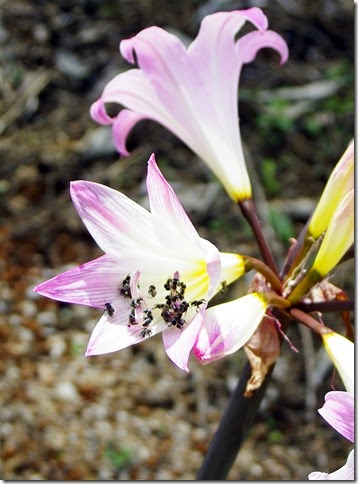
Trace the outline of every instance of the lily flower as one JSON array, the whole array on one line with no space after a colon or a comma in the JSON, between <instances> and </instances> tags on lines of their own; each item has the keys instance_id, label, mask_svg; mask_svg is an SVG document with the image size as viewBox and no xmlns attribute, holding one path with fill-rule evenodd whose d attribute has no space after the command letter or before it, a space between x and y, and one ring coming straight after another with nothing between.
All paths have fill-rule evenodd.
<instances>
[{"instance_id":1,"label":"lily flower","mask_svg":"<svg viewBox=\"0 0 358 484\"><path fill-rule=\"evenodd\" d=\"M198 235L171 187L163 177L152 155L148 162L147 187L151 213L146 210L121 193L100 184L86 181L71 182L71 197L78 212L87 228L105 255L67 271L37 286L34 290L43 295L60 301L81 304L104 309L103 315L92 332L85 356L114 352L161 332L165 349L169 357L179 368L188 371L188 358L203 322L205 309L211 297L220 290L221 284L229 284L245 271L241 256L234 254L220 254L215 246Z\"/></svg>"},{"instance_id":2,"label":"lily flower","mask_svg":"<svg viewBox=\"0 0 358 484\"><path fill-rule=\"evenodd\" d=\"M354 139L349 145L334 169L327 183L309 224L308 234L315 239L325 232L331 219L343 198L353 189L354 185Z\"/></svg>"},{"instance_id":3,"label":"lily flower","mask_svg":"<svg viewBox=\"0 0 358 484\"><path fill-rule=\"evenodd\" d=\"M322 408L318 410L322 417L336 430L347 439L354 443L354 397L352 393L341 391L329 391L325 397L325 402ZM309 474L309 480L354 480L354 449L349 454L345 465L339 469L329 474L330 473L316 471Z\"/></svg>"},{"instance_id":4,"label":"lily flower","mask_svg":"<svg viewBox=\"0 0 358 484\"><path fill-rule=\"evenodd\" d=\"M327 352L339 373L348 392L340 391L332 391L327 393L325 397L325 402L322 408L318 410L321 415L333 428L350 441L354 443L354 344L343 336L333 332L322 334L324 346ZM316 471L309 474L309 480L354 480L354 449L349 454L346 462L344 466L330 474L329 473Z\"/></svg>"},{"instance_id":5,"label":"lily flower","mask_svg":"<svg viewBox=\"0 0 358 484\"><path fill-rule=\"evenodd\" d=\"M234 202L252 197L251 186L245 163L238 124L238 83L243 65L252 62L260 49L268 47L277 50L283 63L288 59L288 48L282 37L268 29L268 19L259 8L215 13L204 18L198 35L188 48L175 36L158 27L148 27L132 38L120 42L120 52L128 62L139 67L118 75L106 85L101 97L91 106L91 115L95 121L105 125L112 124L114 141L119 152L127 156L126 139L135 124L144 119L156 121L171 131L194 151L208 166L221 182ZM124 107L117 116L111 117L106 113L105 103L116 103ZM237 34L248 20L258 30L248 33L236 41Z\"/></svg>"}]
</instances>

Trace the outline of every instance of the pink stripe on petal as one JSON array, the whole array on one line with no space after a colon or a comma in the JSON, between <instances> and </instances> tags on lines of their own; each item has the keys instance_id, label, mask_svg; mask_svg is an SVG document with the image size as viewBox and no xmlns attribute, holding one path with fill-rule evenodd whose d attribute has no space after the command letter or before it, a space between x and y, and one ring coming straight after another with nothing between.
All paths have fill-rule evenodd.
<instances>
[{"instance_id":1,"label":"pink stripe on petal","mask_svg":"<svg viewBox=\"0 0 358 484\"><path fill-rule=\"evenodd\" d=\"M227 355L231 354L241 348L251 337L260 323L267 307L266 303L255 293L251 293L239 299L211 307L205 311L204 322L193 349L195 356L201 363L205 364L222 358Z\"/></svg>"},{"instance_id":2,"label":"pink stripe on petal","mask_svg":"<svg viewBox=\"0 0 358 484\"><path fill-rule=\"evenodd\" d=\"M325 402L322 408L318 410L321 416L337 431L346 438L352 442L354 442L354 397L351 393L342 391L331 391L326 394L325 398Z\"/></svg>"},{"instance_id":3,"label":"pink stripe on petal","mask_svg":"<svg viewBox=\"0 0 358 484\"><path fill-rule=\"evenodd\" d=\"M105 315L104 314L95 327L90 338L86 351L85 356L91 356L110 353L117 351L144 340L139 334L142 328L129 327L124 324L116 324Z\"/></svg>"},{"instance_id":4,"label":"pink stripe on petal","mask_svg":"<svg viewBox=\"0 0 358 484\"><path fill-rule=\"evenodd\" d=\"M119 282L123 280L123 273L118 265L118 260L106 255L96 259L69 270L50 279L36 286L33 290L42 295L59 301L87 305L93 307L104 308L105 303L111 301L117 297L117 289Z\"/></svg>"},{"instance_id":5,"label":"pink stripe on petal","mask_svg":"<svg viewBox=\"0 0 358 484\"><path fill-rule=\"evenodd\" d=\"M143 247L143 232L150 242L153 232L151 214L139 205L121 193L108 187L97 183L84 181L71 182L71 196L74 204L81 218L94 239L104 252L115 254L119 254L123 250Z\"/></svg>"}]
</instances>

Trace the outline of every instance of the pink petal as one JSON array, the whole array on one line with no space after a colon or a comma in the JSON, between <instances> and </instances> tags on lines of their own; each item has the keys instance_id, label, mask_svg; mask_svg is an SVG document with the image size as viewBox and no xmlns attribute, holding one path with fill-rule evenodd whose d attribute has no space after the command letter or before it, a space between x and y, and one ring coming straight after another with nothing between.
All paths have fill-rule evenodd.
<instances>
[{"instance_id":1,"label":"pink petal","mask_svg":"<svg viewBox=\"0 0 358 484\"><path fill-rule=\"evenodd\" d=\"M107 113L105 109L104 102L103 98L101 98L94 103L93 103L90 109L90 114L93 119L100 124L105 125L113 124L112 123L112 119Z\"/></svg>"},{"instance_id":2,"label":"pink petal","mask_svg":"<svg viewBox=\"0 0 358 484\"><path fill-rule=\"evenodd\" d=\"M150 213L123 194L106 186L97 183L84 181L71 182L71 196L74 204L81 218L94 239L104 252L115 254L119 255L121 251L139 249L143 246L143 234L146 234L146 243L150 246L150 242L153 238L153 230Z\"/></svg>"},{"instance_id":3,"label":"pink petal","mask_svg":"<svg viewBox=\"0 0 358 484\"><path fill-rule=\"evenodd\" d=\"M263 48L271 48L277 51L281 55L280 63L282 64L286 62L288 58L288 48L286 43L282 37L275 32L269 30L262 33L257 31L248 33L240 39L238 41L236 46L237 50L237 54L242 63L248 63L254 60L259 50Z\"/></svg>"},{"instance_id":4,"label":"pink petal","mask_svg":"<svg viewBox=\"0 0 358 484\"><path fill-rule=\"evenodd\" d=\"M204 321L193 349L195 357L204 364L223 358L225 356L233 353L239 349L248 341L255 331L261 321L267 306L266 302L262 299L258 293L251 293L237 300L211 307L205 311Z\"/></svg>"},{"instance_id":5,"label":"pink petal","mask_svg":"<svg viewBox=\"0 0 358 484\"><path fill-rule=\"evenodd\" d=\"M231 197L236 201L251 196L251 186L245 164L239 131L237 103L239 77L243 63L253 59L260 48L271 47L279 51L283 62L287 57L287 47L283 39L276 34L267 30L267 19L260 9L253 8L246 10L213 14L204 19L197 37L188 49L173 35L157 27L147 28L132 38L123 40L120 45L121 54L130 62L137 61L140 68L123 73L112 80L105 88L101 98L102 103L115 102L137 113L137 116L130 117L126 114L116 118L113 130L116 145L121 154L127 154L125 142L129 132L137 121L147 118L160 123L176 135L204 160L223 184ZM247 20L260 30L247 35L235 43L235 36ZM91 111L94 118L103 123L109 122L102 111L102 106L95 105Z\"/></svg>"},{"instance_id":6,"label":"pink petal","mask_svg":"<svg viewBox=\"0 0 358 484\"><path fill-rule=\"evenodd\" d=\"M325 472L321 472L317 471L310 473L308 477L309 480L331 480L336 481L347 480L351 480L351 481L355 480L354 457L354 450L352 450L348 456L347 461L344 466L337 470L329 474Z\"/></svg>"},{"instance_id":7,"label":"pink petal","mask_svg":"<svg viewBox=\"0 0 358 484\"><path fill-rule=\"evenodd\" d=\"M188 364L189 355L199 332L203 319L202 315L203 309L196 316L187 327L181 330L175 327L168 328L162 333L164 348L169 358L181 369L188 372L189 371Z\"/></svg>"},{"instance_id":8,"label":"pink petal","mask_svg":"<svg viewBox=\"0 0 358 484\"><path fill-rule=\"evenodd\" d=\"M318 410L321 416L337 431L346 438L352 442L354 442L354 397L351 393L343 391L331 391L326 394L325 398L325 402L322 408Z\"/></svg>"},{"instance_id":9,"label":"pink petal","mask_svg":"<svg viewBox=\"0 0 358 484\"><path fill-rule=\"evenodd\" d=\"M118 297L118 286L127 274L122 271L118 264L118 260L108 255L104 255L96 259L69 270L56 276L51 279L36 286L33 290L44 296L60 301L87 305L93 307L104 308L105 302L111 302Z\"/></svg>"},{"instance_id":10,"label":"pink petal","mask_svg":"<svg viewBox=\"0 0 358 484\"><path fill-rule=\"evenodd\" d=\"M128 325L121 322L116 321L114 316L109 319L105 313L95 327L90 338L85 355L90 356L105 354L118 351L131 345L144 341L144 338L139 334L142 329L141 325L128 327ZM157 324L153 327L151 337L167 328L164 323L162 324ZM127 322L128 320L128 313L127 315Z\"/></svg>"},{"instance_id":11,"label":"pink petal","mask_svg":"<svg viewBox=\"0 0 358 484\"><path fill-rule=\"evenodd\" d=\"M126 141L129 134L133 127L140 121L147 118L147 116L127 109L123 109L113 121L112 131L114 143L118 152L124 156L128 156L129 154L126 147Z\"/></svg>"}]
</instances>

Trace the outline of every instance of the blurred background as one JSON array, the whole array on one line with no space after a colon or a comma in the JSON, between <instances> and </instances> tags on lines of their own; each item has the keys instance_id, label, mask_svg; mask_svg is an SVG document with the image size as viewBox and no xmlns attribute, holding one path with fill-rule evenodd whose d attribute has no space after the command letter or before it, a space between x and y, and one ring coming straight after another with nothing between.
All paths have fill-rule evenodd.
<instances>
[{"instance_id":1,"label":"blurred background","mask_svg":"<svg viewBox=\"0 0 358 484\"><path fill-rule=\"evenodd\" d=\"M243 351L205 367L191 359L189 375L174 367L165 354L160 336L111 355L83 358L90 333L101 314L98 310L55 302L35 294L32 289L38 283L73 266L101 255L76 213L69 196L69 181L79 179L93 180L116 188L147 207L145 180L146 162L153 151L166 178L171 181L187 212L202 236L211 240L220 250L259 255L247 226L213 175L179 140L155 123L143 122L135 128L129 140L131 157L120 159L113 147L110 128L97 126L89 117L89 109L111 77L128 68L118 52L119 41L155 24L193 40L205 15L218 11L261 6L268 17L271 28L283 36L289 45L290 57L285 66L279 66L277 54L266 49L258 54L256 61L244 67L240 87L241 132L263 222L278 258L286 253L289 237L296 237L312 211L330 173L353 135L354 111L353 65L354 5L350 0L271 0L241 1L87 0L69 1L2 0L0 4L0 348L0 478L11 480L194 480L245 360ZM333 471L345 461L349 445L316 413L330 387L341 388L316 336L294 325L288 333L299 354L284 344L269 390L244 446L229 475L230 480L304 480L311 470ZM345 262L335 273L334 282L353 295L353 263ZM227 298L245 294L252 274L231 288ZM345 330L338 314L324 320L342 334Z\"/></svg>"}]
</instances>

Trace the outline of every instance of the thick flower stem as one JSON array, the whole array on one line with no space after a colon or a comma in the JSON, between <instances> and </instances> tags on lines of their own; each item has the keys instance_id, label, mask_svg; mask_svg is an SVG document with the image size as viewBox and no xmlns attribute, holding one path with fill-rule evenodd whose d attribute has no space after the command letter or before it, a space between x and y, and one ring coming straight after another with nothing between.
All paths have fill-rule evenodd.
<instances>
[{"instance_id":1,"label":"thick flower stem","mask_svg":"<svg viewBox=\"0 0 358 484\"><path fill-rule=\"evenodd\" d=\"M269 267L262 261L252 257L248 256L243 256L243 260L246 271L254 269L265 277L266 281L270 283L272 288L280 294L281 294L282 290L282 284L280 280L270 267Z\"/></svg>"},{"instance_id":2,"label":"thick flower stem","mask_svg":"<svg viewBox=\"0 0 358 484\"><path fill-rule=\"evenodd\" d=\"M272 271L278 276L278 269L274 258L271 250L269 246L266 238L263 232L260 221L258 217L256 207L254 201L251 199L244 199L246 200L239 201L238 204L244 216L250 225L252 229L260 250L263 260Z\"/></svg>"},{"instance_id":3,"label":"thick flower stem","mask_svg":"<svg viewBox=\"0 0 358 484\"><path fill-rule=\"evenodd\" d=\"M247 384L251 375L251 368L249 362L247 362L240 377L238 384L231 397L217 431L210 445L201 468L198 473L197 480L225 480L235 460L241 446L244 441L263 398L270 380L274 365L271 366L260 388L249 398L244 396Z\"/></svg>"}]
</instances>

